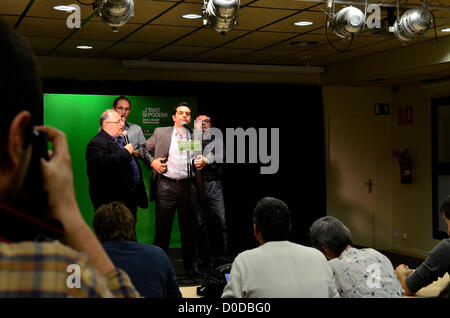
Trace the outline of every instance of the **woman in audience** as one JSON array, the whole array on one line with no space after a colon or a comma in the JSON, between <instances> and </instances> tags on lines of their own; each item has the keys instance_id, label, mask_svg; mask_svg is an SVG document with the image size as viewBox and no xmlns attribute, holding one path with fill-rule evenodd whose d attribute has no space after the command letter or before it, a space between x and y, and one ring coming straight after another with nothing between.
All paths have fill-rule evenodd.
<instances>
[{"instance_id":1,"label":"woman in audience","mask_svg":"<svg viewBox=\"0 0 450 318\"><path fill-rule=\"evenodd\" d=\"M335 280L338 291L341 297L348 298L366 297L391 298L398 298L404 296L404 291L394 272L393 266L388 258L374 249L370 248L359 249L352 247L351 233L347 227L339 220L330 216L326 216L321 218L314 222L310 229L311 239L311 245L321 251L327 258L335 276Z\"/></svg>"}]
</instances>

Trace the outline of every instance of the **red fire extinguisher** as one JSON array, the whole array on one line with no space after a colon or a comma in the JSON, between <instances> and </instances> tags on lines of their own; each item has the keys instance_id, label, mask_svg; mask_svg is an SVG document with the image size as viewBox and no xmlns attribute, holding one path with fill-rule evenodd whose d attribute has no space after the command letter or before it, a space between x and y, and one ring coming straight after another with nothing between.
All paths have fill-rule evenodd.
<instances>
[{"instance_id":1,"label":"red fire extinguisher","mask_svg":"<svg viewBox=\"0 0 450 318\"><path fill-rule=\"evenodd\" d=\"M401 183L404 184L411 184L412 182L412 160L411 156L408 151L408 149L405 149L404 151L399 154L398 154L400 169Z\"/></svg>"}]
</instances>

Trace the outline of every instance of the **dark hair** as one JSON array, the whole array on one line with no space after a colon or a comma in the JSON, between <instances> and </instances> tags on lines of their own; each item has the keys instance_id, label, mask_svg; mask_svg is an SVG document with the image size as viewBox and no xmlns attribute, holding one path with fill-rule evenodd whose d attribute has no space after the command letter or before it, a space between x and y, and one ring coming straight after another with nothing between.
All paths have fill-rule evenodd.
<instances>
[{"instance_id":1,"label":"dark hair","mask_svg":"<svg viewBox=\"0 0 450 318\"><path fill-rule=\"evenodd\" d=\"M442 204L440 208L440 210L441 214L445 216L446 218L450 220L450 196L447 196L447 197Z\"/></svg>"},{"instance_id":2,"label":"dark hair","mask_svg":"<svg viewBox=\"0 0 450 318\"><path fill-rule=\"evenodd\" d=\"M127 97L123 96L120 96L116 98L113 102L113 107L116 108L117 104L120 100L126 100L129 104L131 109L131 103L129 99Z\"/></svg>"},{"instance_id":3,"label":"dark hair","mask_svg":"<svg viewBox=\"0 0 450 318\"><path fill-rule=\"evenodd\" d=\"M199 116L203 116L201 115L209 117L211 120L212 122L212 118L210 112L202 110L198 111L195 117L196 119Z\"/></svg>"},{"instance_id":4,"label":"dark hair","mask_svg":"<svg viewBox=\"0 0 450 318\"><path fill-rule=\"evenodd\" d=\"M10 124L17 114L24 110L29 111L33 116L42 111L43 100L42 93L42 84L38 73L34 56L30 47L26 40L4 22L0 19L0 94L3 98L2 113L0 117L0 169L9 168L10 163L9 156L6 156ZM24 146L28 146L32 137L33 121L31 121L24 130Z\"/></svg>"},{"instance_id":5,"label":"dark hair","mask_svg":"<svg viewBox=\"0 0 450 318\"><path fill-rule=\"evenodd\" d=\"M100 242L121 240L130 241L137 241L135 228L136 222L132 213L122 202L111 202L111 203L103 205L97 209L94 216L93 225L96 234Z\"/></svg>"},{"instance_id":6,"label":"dark hair","mask_svg":"<svg viewBox=\"0 0 450 318\"><path fill-rule=\"evenodd\" d=\"M338 258L348 245L353 245L351 238L351 233L349 229L339 220L331 216L326 216L321 218L320 218L313 223L310 229L310 235L311 243L312 247L322 250L322 246L324 246L329 250Z\"/></svg>"},{"instance_id":7,"label":"dark hair","mask_svg":"<svg viewBox=\"0 0 450 318\"><path fill-rule=\"evenodd\" d=\"M258 229L260 230L262 237L265 242L287 240L290 232L291 218L288 206L282 201L278 199L270 197L261 198L256 205L254 211L254 221Z\"/></svg>"},{"instance_id":8,"label":"dark hair","mask_svg":"<svg viewBox=\"0 0 450 318\"><path fill-rule=\"evenodd\" d=\"M181 102L177 104L173 110L172 115L175 115L177 111L177 108L183 106L188 107L192 112L192 109L190 105L186 102Z\"/></svg>"}]
</instances>

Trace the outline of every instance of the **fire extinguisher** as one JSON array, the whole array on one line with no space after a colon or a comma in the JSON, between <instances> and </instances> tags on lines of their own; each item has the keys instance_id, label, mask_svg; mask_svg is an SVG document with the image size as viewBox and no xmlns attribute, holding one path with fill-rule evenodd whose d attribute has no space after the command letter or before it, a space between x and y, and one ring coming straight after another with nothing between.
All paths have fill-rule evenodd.
<instances>
[{"instance_id":1,"label":"fire extinguisher","mask_svg":"<svg viewBox=\"0 0 450 318\"><path fill-rule=\"evenodd\" d=\"M408 151L408 149L405 149L404 151L399 154L398 154L400 169L401 183L404 184L411 184L412 182L412 160L411 156Z\"/></svg>"}]
</instances>

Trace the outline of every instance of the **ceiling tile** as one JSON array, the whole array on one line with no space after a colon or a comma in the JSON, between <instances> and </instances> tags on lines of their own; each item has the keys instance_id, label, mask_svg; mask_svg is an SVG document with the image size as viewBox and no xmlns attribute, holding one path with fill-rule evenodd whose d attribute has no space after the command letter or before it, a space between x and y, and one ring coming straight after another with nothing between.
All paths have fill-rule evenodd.
<instances>
[{"instance_id":1,"label":"ceiling tile","mask_svg":"<svg viewBox=\"0 0 450 318\"><path fill-rule=\"evenodd\" d=\"M25 17L18 28L19 32L26 36L43 37L65 37L75 30L73 29L69 29L66 24L65 20L54 19L36 18Z\"/></svg>"},{"instance_id":2,"label":"ceiling tile","mask_svg":"<svg viewBox=\"0 0 450 318\"><path fill-rule=\"evenodd\" d=\"M222 44L232 40L249 32L248 31L234 30L223 35L215 31L210 28L202 28L202 29L184 38L177 42L177 44L184 45L188 45L207 46L211 47L218 46Z\"/></svg>"},{"instance_id":3,"label":"ceiling tile","mask_svg":"<svg viewBox=\"0 0 450 318\"><path fill-rule=\"evenodd\" d=\"M39 0L34 2L27 14L27 17L36 17L57 19L66 20L72 13L57 10L53 9L54 6L61 5L66 5L75 4L79 5L81 13L81 19L85 19L89 17L93 12L92 6L85 6L80 4L75 0L65 0L39 1ZM90 3L93 0L89 0ZM87 0L83 2L88 2Z\"/></svg>"},{"instance_id":4,"label":"ceiling tile","mask_svg":"<svg viewBox=\"0 0 450 318\"><path fill-rule=\"evenodd\" d=\"M202 19L188 19L182 18L182 14L191 14L193 13L202 15L202 11L203 3L180 3L168 12L163 15L152 22L152 24L167 25L172 25L198 27L203 26Z\"/></svg>"},{"instance_id":5,"label":"ceiling tile","mask_svg":"<svg viewBox=\"0 0 450 318\"><path fill-rule=\"evenodd\" d=\"M75 39L71 39L66 41L54 51L51 55L54 56L62 56L85 57L94 57L100 52L105 49L109 46L115 42L109 41L89 40ZM79 45L88 45L94 48L87 50L78 49L75 47Z\"/></svg>"},{"instance_id":6,"label":"ceiling tile","mask_svg":"<svg viewBox=\"0 0 450 318\"><path fill-rule=\"evenodd\" d=\"M125 36L134 31L138 29L142 25L128 23L118 29L118 32L113 32L111 27L103 22L99 22L89 21L79 29L79 31L74 34L72 38L79 39L79 38L86 39L96 39L109 40L116 41L121 39Z\"/></svg>"},{"instance_id":7,"label":"ceiling tile","mask_svg":"<svg viewBox=\"0 0 450 318\"><path fill-rule=\"evenodd\" d=\"M225 48L233 48L254 49L261 49L266 47L280 42L292 36L292 34L286 33L264 32L253 32L244 36L230 43L223 46Z\"/></svg>"},{"instance_id":8,"label":"ceiling tile","mask_svg":"<svg viewBox=\"0 0 450 318\"><path fill-rule=\"evenodd\" d=\"M296 10L305 9L311 7L315 7L319 5L317 2L307 2L291 0L259 0L249 5L252 7L265 7L270 8L287 9Z\"/></svg>"},{"instance_id":9,"label":"ceiling tile","mask_svg":"<svg viewBox=\"0 0 450 318\"><path fill-rule=\"evenodd\" d=\"M190 27L167 26L153 25L147 25L141 29L137 32L127 38L127 41L141 42L154 43L168 43L177 39L197 29Z\"/></svg>"},{"instance_id":10,"label":"ceiling tile","mask_svg":"<svg viewBox=\"0 0 450 318\"><path fill-rule=\"evenodd\" d=\"M24 11L27 6L29 2L29 0L3 0L1 1L0 10L0 15L20 15Z\"/></svg>"},{"instance_id":11,"label":"ceiling tile","mask_svg":"<svg viewBox=\"0 0 450 318\"><path fill-rule=\"evenodd\" d=\"M305 11L297 14L293 16L262 29L262 31L275 31L286 32L301 33L310 32L310 31L324 26L325 24L326 15L324 13L320 12ZM310 21L314 24L307 26L297 26L293 24L300 21Z\"/></svg>"},{"instance_id":12,"label":"ceiling tile","mask_svg":"<svg viewBox=\"0 0 450 318\"><path fill-rule=\"evenodd\" d=\"M161 44L153 44L137 42L121 42L108 49L100 54L99 57L106 58L134 59L139 59L143 57L148 53L153 51L161 47Z\"/></svg>"},{"instance_id":13,"label":"ceiling tile","mask_svg":"<svg viewBox=\"0 0 450 318\"><path fill-rule=\"evenodd\" d=\"M159 50L147 56L147 57L151 59L166 60L179 60L184 61L189 58L189 57L205 51L205 47L191 46L173 45L160 50Z\"/></svg>"},{"instance_id":14,"label":"ceiling tile","mask_svg":"<svg viewBox=\"0 0 450 318\"><path fill-rule=\"evenodd\" d=\"M297 11L291 10L285 10L269 9L259 8L245 7L240 10L239 24L234 28L240 30L252 30L260 28L265 26L276 21L296 12Z\"/></svg>"}]
</instances>

